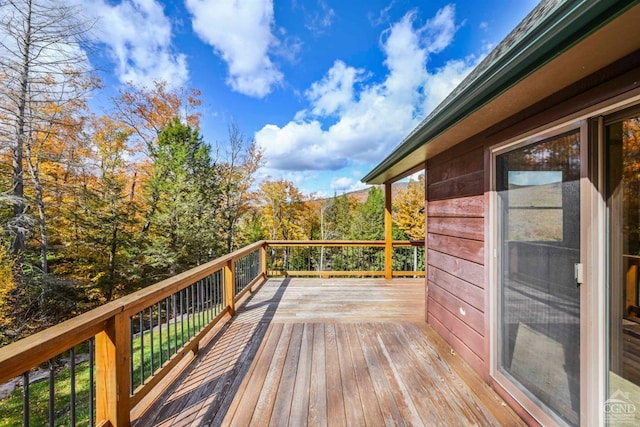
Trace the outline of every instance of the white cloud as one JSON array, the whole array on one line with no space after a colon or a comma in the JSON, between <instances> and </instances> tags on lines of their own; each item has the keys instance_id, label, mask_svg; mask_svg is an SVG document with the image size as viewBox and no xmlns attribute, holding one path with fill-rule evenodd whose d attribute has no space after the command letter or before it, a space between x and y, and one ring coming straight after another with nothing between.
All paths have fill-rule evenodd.
<instances>
[{"instance_id":1,"label":"white cloud","mask_svg":"<svg viewBox=\"0 0 640 427\"><path fill-rule=\"evenodd\" d=\"M328 6L326 2L322 0L318 0L317 3L318 9L308 16L307 16L305 25L309 30L317 33L321 33L331 26L333 19L335 16L335 11Z\"/></svg>"},{"instance_id":2,"label":"white cloud","mask_svg":"<svg viewBox=\"0 0 640 427\"><path fill-rule=\"evenodd\" d=\"M271 31L274 25L273 0L241 0L231 1L209 0L186 0L185 3L192 17L193 28L199 38L213 47L215 51L228 65L227 83L233 90L243 94L260 98L269 94L274 86L281 84L283 76L268 54L271 48L277 47L280 43Z\"/></svg>"},{"instance_id":3,"label":"white cloud","mask_svg":"<svg viewBox=\"0 0 640 427\"><path fill-rule=\"evenodd\" d=\"M295 119L280 127L273 124L266 125L255 134L256 141L264 150L268 168L293 171L324 170L338 170L349 166L378 161L403 139L409 131L449 93L475 65L475 58L452 60L437 70L429 70L427 66L429 55L442 51L452 41L456 28L454 7L446 6L422 27L415 28L415 13L409 13L381 34L380 45L386 57L384 64L389 71L382 82L368 82L368 73L337 60L321 80L312 84L305 94L310 106L296 114Z\"/></svg>"},{"instance_id":4,"label":"white cloud","mask_svg":"<svg viewBox=\"0 0 640 427\"><path fill-rule=\"evenodd\" d=\"M437 12L436 16L429 20L425 26L420 31L424 31L426 34L426 50L430 53L438 53L450 45L453 40L457 27L455 23L455 7L451 4L444 7Z\"/></svg>"},{"instance_id":5,"label":"white cloud","mask_svg":"<svg viewBox=\"0 0 640 427\"><path fill-rule=\"evenodd\" d=\"M345 63L341 61L336 61L325 77L321 80L312 84L310 88L305 93L307 98L313 106L312 113L318 116L328 116L337 113L341 113L353 101L354 84L364 72L364 70L347 67Z\"/></svg>"},{"instance_id":6,"label":"white cloud","mask_svg":"<svg viewBox=\"0 0 640 427\"><path fill-rule=\"evenodd\" d=\"M132 82L136 84L148 84L150 80L163 80L173 87L182 86L188 79L188 69L185 55L173 51L172 44L172 23L164 13L162 5L156 0L124 0L115 5L106 0L73 0L82 7L86 14L98 19L93 35L98 42L107 46L109 54L116 65L116 74L121 82Z\"/></svg>"},{"instance_id":7,"label":"white cloud","mask_svg":"<svg viewBox=\"0 0 640 427\"><path fill-rule=\"evenodd\" d=\"M347 177L341 177L332 179L331 184L331 189L336 193L340 194L344 193L348 193L363 189L369 187L366 185L359 181L359 179L354 179Z\"/></svg>"},{"instance_id":8,"label":"white cloud","mask_svg":"<svg viewBox=\"0 0 640 427\"><path fill-rule=\"evenodd\" d=\"M438 69L427 77L427 83L424 87L424 94L423 111L428 112L432 111L448 95L452 92L455 88L477 63L477 58L473 57L459 60L450 60L442 67Z\"/></svg>"}]
</instances>

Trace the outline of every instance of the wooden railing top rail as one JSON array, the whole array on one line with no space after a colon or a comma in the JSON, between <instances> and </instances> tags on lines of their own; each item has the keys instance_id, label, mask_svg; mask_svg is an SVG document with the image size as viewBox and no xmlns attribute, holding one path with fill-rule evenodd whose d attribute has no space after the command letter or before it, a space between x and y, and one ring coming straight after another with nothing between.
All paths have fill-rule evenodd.
<instances>
[{"instance_id":1,"label":"wooden railing top rail","mask_svg":"<svg viewBox=\"0 0 640 427\"><path fill-rule=\"evenodd\" d=\"M105 328L105 322L118 313L122 311L122 304L118 301L113 301L97 308L18 341L0 348L0 384L25 372L45 361L56 356L64 349L72 347L94 336Z\"/></svg>"},{"instance_id":2,"label":"wooden railing top rail","mask_svg":"<svg viewBox=\"0 0 640 427\"><path fill-rule=\"evenodd\" d=\"M330 247L353 246L385 247L385 240L268 240L264 242L264 245L272 247L285 247L308 246L318 247L321 246ZM394 240L392 243L393 246L420 246L425 243L422 241Z\"/></svg>"},{"instance_id":3,"label":"wooden railing top rail","mask_svg":"<svg viewBox=\"0 0 640 427\"><path fill-rule=\"evenodd\" d=\"M264 241L260 241L228 254L167 279L129 295L123 298L134 297L129 300L124 300L123 310L128 313L133 314L150 305L154 304L175 293L185 288L194 282L202 279L224 267L230 261L235 261L260 248L266 243Z\"/></svg>"},{"instance_id":4,"label":"wooden railing top rail","mask_svg":"<svg viewBox=\"0 0 640 427\"><path fill-rule=\"evenodd\" d=\"M163 299L218 270L223 267L230 261L234 261L262 247L266 242L260 241L202 265L143 289L113 301L16 342L0 348L0 384L23 373L42 362L54 357L63 351L87 340L105 329L105 322L117 314L122 312L133 314Z\"/></svg>"}]
</instances>

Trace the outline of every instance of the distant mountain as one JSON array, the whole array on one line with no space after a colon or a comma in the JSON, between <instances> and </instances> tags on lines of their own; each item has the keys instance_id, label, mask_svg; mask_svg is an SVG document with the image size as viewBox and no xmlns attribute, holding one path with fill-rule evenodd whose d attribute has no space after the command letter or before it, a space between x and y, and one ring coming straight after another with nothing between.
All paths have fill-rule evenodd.
<instances>
[{"instance_id":1,"label":"distant mountain","mask_svg":"<svg viewBox=\"0 0 640 427\"><path fill-rule=\"evenodd\" d=\"M371 186L364 189L345 193L336 192L336 196L340 196L345 195L352 197L356 199L358 203L362 203L366 202L368 195L369 191L372 186ZM392 185L392 197L393 199L399 190L405 190L409 184L406 182L399 182ZM331 197L316 199L319 201L331 199L334 197L332 195ZM384 191L384 186L380 185L379 187Z\"/></svg>"}]
</instances>

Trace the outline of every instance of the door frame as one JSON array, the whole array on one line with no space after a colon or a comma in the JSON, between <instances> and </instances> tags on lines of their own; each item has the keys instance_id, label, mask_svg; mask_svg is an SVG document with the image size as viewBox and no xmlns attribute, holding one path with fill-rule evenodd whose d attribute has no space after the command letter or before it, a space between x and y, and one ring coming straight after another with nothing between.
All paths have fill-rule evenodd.
<instances>
[{"instance_id":1,"label":"door frame","mask_svg":"<svg viewBox=\"0 0 640 427\"><path fill-rule=\"evenodd\" d=\"M588 173L587 169L588 161L588 128L586 119L580 119L563 123L526 136L522 136L495 145L490 148L491 165L490 170L490 201L489 212L490 222L489 251L490 256L489 271L489 283L496 285L490 287L490 376L504 389L539 422L543 425L567 425L562 419L550 410L535 396L524 391L520 388L498 369L499 341L499 290L498 286L500 273L499 269L501 264L498 256L500 249L498 215L497 175L496 166L498 156L516 149L557 136L570 131L578 130L580 134L580 213L581 223L584 223L585 207L585 180ZM584 284L580 291L580 395L580 419L584 419L583 410L585 403L582 397L582 385L585 380L584 363L586 354L583 343L585 338L585 319L588 317L584 311L586 306ZM585 266L585 242L584 227L580 226L580 262Z\"/></svg>"},{"instance_id":2,"label":"door frame","mask_svg":"<svg viewBox=\"0 0 640 427\"><path fill-rule=\"evenodd\" d=\"M539 128L488 147L490 161L489 168L489 195L487 228L488 232L485 246L487 265L489 337L489 376L534 418L544 425L565 424L562 420L550 413L509 381L498 369L498 289L497 284L499 266L497 262L498 238L496 178L496 159L497 155L518 147L539 141L571 129L581 128L581 171L580 186L581 208L581 262L583 266L584 280L581 286L580 367L580 426L600 426L604 424L604 407L607 391L607 366L609 299L607 292L608 268L608 232L605 183L605 160L604 117L640 104L640 88L614 97Z\"/></svg>"}]
</instances>

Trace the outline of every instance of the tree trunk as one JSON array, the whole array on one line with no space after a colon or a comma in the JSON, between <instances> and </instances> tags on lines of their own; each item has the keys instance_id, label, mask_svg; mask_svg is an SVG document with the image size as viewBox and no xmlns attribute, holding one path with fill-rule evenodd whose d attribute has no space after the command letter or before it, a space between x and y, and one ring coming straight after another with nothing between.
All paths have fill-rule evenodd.
<instances>
[{"instance_id":1,"label":"tree trunk","mask_svg":"<svg viewBox=\"0 0 640 427\"><path fill-rule=\"evenodd\" d=\"M48 272L47 251L48 253L48 235L46 227L46 215L42 184L40 179L39 170L39 154L36 154L36 160L32 158L33 154L30 143L26 143L25 146L27 161L31 178L34 184L36 203L38 210L39 225L41 242L41 266L43 277L43 282L46 282L46 276Z\"/></svg>"},{"instance_id":2,"label":"tree trunk","mask_svg":"<svg viewBox=\"0 0 640 427\"><path fill-rule=\"evenodd\" d=\"M116 276L116 264L117 242L118 227L115 223L112 230L110 250L109 257L109 285L107 289L107 294L106 296L108 302L113 298L113 293Z\"/></svg>"},{"instance_id":3,"label":"tree trunk","mask_svg":"<svg viewBox=\"0 0 640 427\"><path fill-rule=\"evenodd\" d=\"M31 26L32 2L29 0L27 6L28 7L26 17L24 24L24 45L22 51L22 58L21 71L19 79L18 112L16 119L16 140L13 149L12 163L13 170L14 217L16 220L16 230L12 245L12 249L14 253L18 258L19 264L22 259L22 253L25 248L25 226L23 216L25 214L24 195L23 149L25 142L26 135L25 128L25 118L27 102L28 85L30 68L30 56L32 29Z\"/></svg>"}]
</instances>

